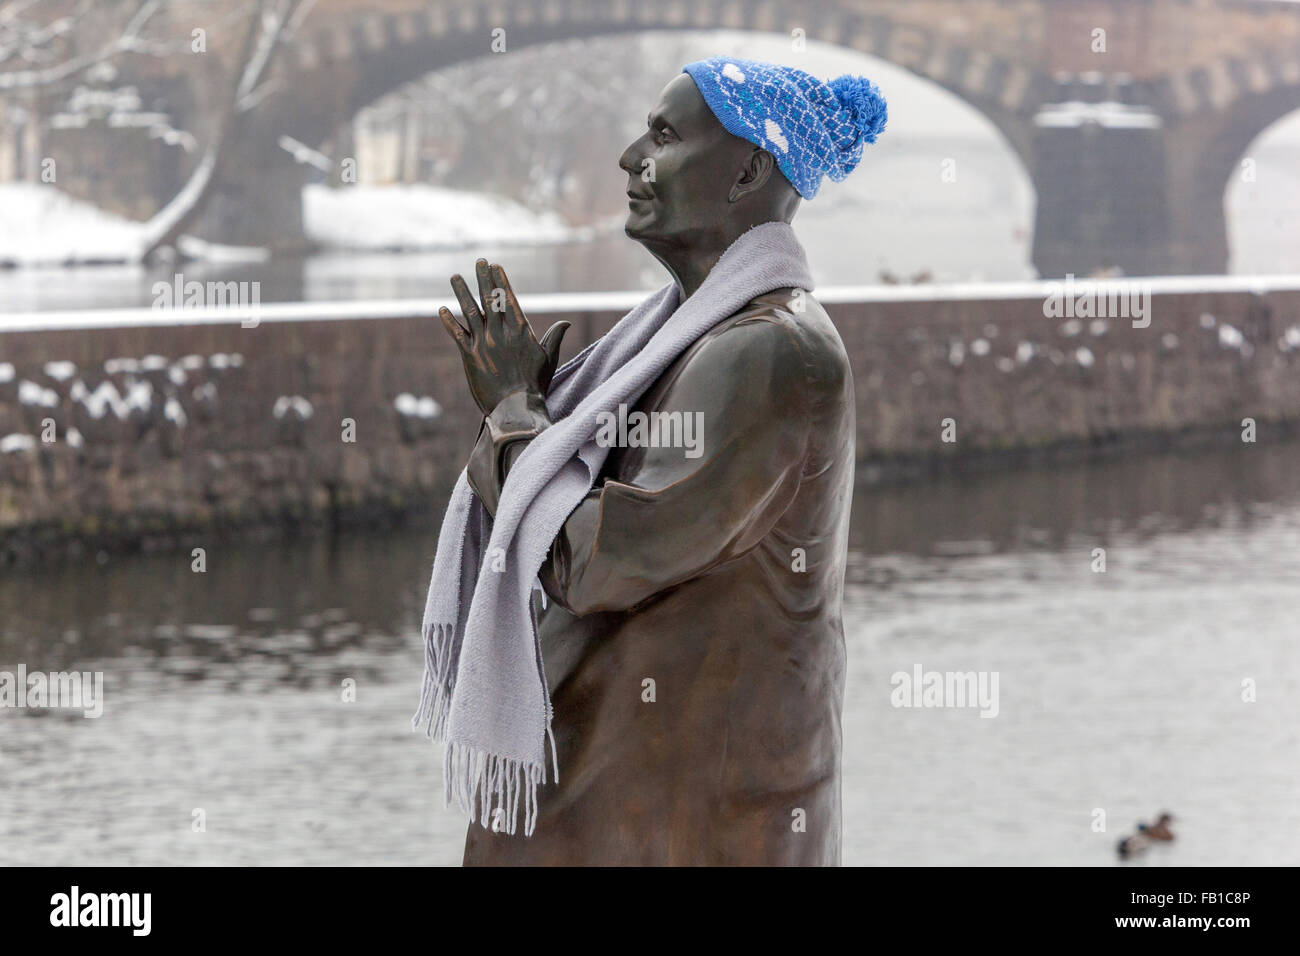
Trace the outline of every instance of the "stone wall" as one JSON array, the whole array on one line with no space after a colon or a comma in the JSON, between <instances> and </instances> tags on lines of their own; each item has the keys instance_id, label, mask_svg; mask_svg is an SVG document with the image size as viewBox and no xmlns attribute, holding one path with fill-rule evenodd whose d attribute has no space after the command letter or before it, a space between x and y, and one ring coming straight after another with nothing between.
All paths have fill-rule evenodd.
<instances>
[{"instance_id":1,"label":"stone wall","mask_svg":"<svg viewBox=\"0 0 1300 956\"><path fill-rule=\"evenodd\" d=\"M858 456L867 466L915 456L950 456L1107 443L1145 437L1163 443L1185 433L1240 431L1243 418L1255 418L1261 438L1289 430L1300 418L1300 291L1155 294L1149 328L1135 328L1130 319L1044 318L1042 298L971 301L877 302L831 307L852 361L858 398ZM943 419L954 419L957 442L941 441Z\"/></svg>"},{"instance_id":2,"label":"stone wall","mask_svg":"<svg viewBox=\"0 0 1300 956\"><path fill-rule=\"evenodd\" d=\"M0 331L0 560L37 556L52 549L181 544L194 536L245 530L376 523L427 516L458 473L477 434L478 416L465 391L459 360L436 317L263 322L254 329L231 322ZM859 475L866 479L972 457L1240 429L1243 417L1257 420L1263 442L1300 421L1300 291L1217 291L1155 295L1150 328L1133 328L1128 319L1045 319L1041 297L833 302L828 305L852 359L857 395ZM539 328L561 317L573 320L566 356L607 328L622 311L532 311ZM942 441L944 419L951 419L956 441Z\"/></svg>"}]
</instances>

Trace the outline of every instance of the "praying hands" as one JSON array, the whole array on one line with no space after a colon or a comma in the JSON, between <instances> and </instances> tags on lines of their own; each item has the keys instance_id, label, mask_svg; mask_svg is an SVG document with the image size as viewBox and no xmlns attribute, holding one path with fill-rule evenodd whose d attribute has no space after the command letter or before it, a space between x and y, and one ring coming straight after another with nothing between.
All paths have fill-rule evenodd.
<instances>
[{"instance_id":1,"label":"praying hands","mask_svg":"<svg viewBox=\"0 0 1300 956\"><path fill-rule=\"evenodd\" d=\"M484 416L488 415L507 397L521 391L544 397L557 367L562 339L570 324L566 321L556 322L538 342L501 266L479 258L476 267L481 303L476 302L461 275L452 276L451 283L465 319L462 324L446 306L438 310L441 320L459 348L471 394Z\"/></svg>"}]
</instances>

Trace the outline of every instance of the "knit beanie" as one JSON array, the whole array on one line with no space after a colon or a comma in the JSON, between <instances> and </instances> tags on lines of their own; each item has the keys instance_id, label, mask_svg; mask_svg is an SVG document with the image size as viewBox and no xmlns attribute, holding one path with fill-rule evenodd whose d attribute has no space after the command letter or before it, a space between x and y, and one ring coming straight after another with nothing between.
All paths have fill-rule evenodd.
<instances>
[{"instance_id":1,"label":"knit beanie","mask_svg":"<svg viewBox=\"0 0 1300 956\"><path fill-rule=\"evenodd\" d=\"M846 74L826 83L801 70L775 64L729 57L716 57L687 64L682 70L691 76L713 113L729 132L772 153L785 176L806 200L817 195L823 174L839 183L859 164L864 143L874 143L887 121L887 104L878 87L866 78Z\"/></svg>"}]
</instances>

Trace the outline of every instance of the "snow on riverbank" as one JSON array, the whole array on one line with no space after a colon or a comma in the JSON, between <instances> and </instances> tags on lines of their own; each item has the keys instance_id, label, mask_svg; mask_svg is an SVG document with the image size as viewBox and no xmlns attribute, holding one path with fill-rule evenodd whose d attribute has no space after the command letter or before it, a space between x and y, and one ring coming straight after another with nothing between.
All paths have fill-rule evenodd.
<instances>
[{"instance_id":1,"label":"snow on riverbank","mask_svg":"<svg viewBox=\"0 0 1300 956\"><path fill-rule=\"evenodd\" d=\"M538 213L505 198L423 185L327 187L313 184L304 189L304 228L308 239L326 248L387 251L455 249L481 243L547 244L591 238L594 229L569 227L555 212ZM54 184L0 183L0 266L45 266L139 262L146 240L146 224L128 219L62 193ZM263 250L218 246L184 236L180 244L184 256L207 261L229 261L265 258Z\"/></svg>"},{"instance_id":2,"label":"snow on riverbank","mask_svg":"<svg viewBox=\"0 0 1300 956\"><path fill-rule=\"evenodd\" d=\"M63 193L54 185L26 183L2 183L0 187L0 215L5 225L0 231L0 264L27 266L85 263L137 261L145 239L145 224L112 214Z\"/></svg>"},{"instance_id":3,"label":"snow on riverbank","mask_svg":"<svg viewBox=\"0 0 1300 956\"><path fill-rule=\"evenodd\" d=\"M335 188L311 184L304 189L304 227L309 239L327 248L381 250L431 250L460 248L477 244L544 244L590 238L593 229L569 227L555 212L536 212L508 199L487 194L457 191L428 184L379 186L357 185Z\"/></svg>"}]
</instances>

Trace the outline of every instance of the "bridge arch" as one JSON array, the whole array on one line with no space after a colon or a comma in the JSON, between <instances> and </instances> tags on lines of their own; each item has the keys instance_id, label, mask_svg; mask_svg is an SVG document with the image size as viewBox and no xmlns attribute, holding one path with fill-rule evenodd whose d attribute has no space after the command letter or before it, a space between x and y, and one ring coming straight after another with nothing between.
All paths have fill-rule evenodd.
<instances>
[{"instance_id":1,"label":"bridge arch","mask_svg":"<svg viewBox=\"0 0 1300 956\"><path fill-rule=\"evenodd\" d=\"M874 56L935 83L978 110L1003 134L1030 173L1038 195L1034 261L1045 276L1118 264L1130 273L1221 272L1228 258L1221 189L1247 144L1274 120L1300 105L1300 4L1239 0L864 0L671 0L649 5L633 0L319 0L274 68L281 83L250 119L251 137L263 152L243 158L264 173L257 185L238 175L227 186L255 207L257 189L288 196L301 172L276 154L281 134L315 147L369 102L433 69L490 53L494 31L503 29L507 50L558 40L654 30L742 30L773 34L802 30L807 39ZM1092 134L1089 119L1078 132L1046 131L1036 119L1062 105L1073 108L1081 98L1146 112L1160 131L1148 135ZM1090 24L1107 24L1113 47L1103 58L1087 48ZM1104 192L1098 209L1074 194L1082 181Z\"/></svg>"},{"instance_id":2,"label":"bridge arch","mask_svg":"<svg viewBox=\"0 0 1300 956\"><path fill-rule=\"evenodd\" d=\"M303 33L277 68L284 73L284 93L266 103L268 122L304 143L317 146L341 123L381 96L433 70L492 53L493 30L503 29L507 49L576 38L655 30L711 31L738 30L787 35L802 29L806 39L877 57L937 84L988 117L1024 159L1030 151L1028 120L1039 104L1035 91L1043 88L1042 78L1021 62L985 50L926 23L902 3L875 4L868 8L846 2L792 3L773 0L677 0L651 5L622 0L523 0L506 11L491 3L451 5L445 2L396 13L373 13L324 22L320 28Z\"/></svg>"},{"instance_id":3,"label":"bridge arch","mask_svg":"<svg viewBox=\"0 0 1300 956\"><path fill-rule=\"evenodd\" d=\"M560 40L656 30L704 31L733 30L786 35L801 29L806 40L878 57L931 82L965 102L989 120L1016 152L1023 166L1031 169L1032 115L1045 81L1012 55L1025 25L1009 4L993 0L993 10L1006 10L1000 30L964 17L943 19L944 29L904 0L881 0L866 7L843 0L675 0L649 5L630 0L519 0L510 4L399 0L380 0L377 10L345 0L322 0L275 63L270 94L246 121L246 136L219 187L218 209L204 218L225 233L214 237L231 243L287 245L278 238L259 235L253 211L276 207L276 231L302 217L291 209L306 173L277 146L284 135L316 148L367 104L437 68L491 54L494 31L502 28L507 51ZM999 36L1007 49L990 50L987 39ZM936 0L960 14L961 0ZM251 235L234 225L242 221L254 229ZM260 172L255 179L246 174L250 166Z\"/></svg>"},{"instance_id":4,"label":"bridge arch","mask_svg":"<svg viewBox=\"0 0 1300 956\"><path fill-rule=\"evenodd\" d=\"M1231 272L1288 273L1296 271L1295 250L1300 247L1300 169L1285 159L1300 147L1300 108L1270 124L1249 142L1246 148L1229 163L1223 197Z\"/></svg>"},{"instance_id":5,"label":"bridge arch","mask_svg":"<svg viewBox=\"0 0 1300 956\"><path fill-rule=\"evenodd\" d=\"M1031 277L1029 258L1036 197L1024 160L988 117L937 84L876 58L813 41L805 54L790 56L785 35L713 30L708 36L651 31L646 49L653 61L643 63L633 84L637 97L652 97L680 61L715 53L813 65L821 76L860 72L880 82L895 107L888 134L864 155L863 168L844 184L834 184L800 214L801 235L828 282L855 284L874 281L969 281ZM628 104L623 95L583 94L581 100L600 112L578 143L569 124L555 130L548 113L518 112L528 93L517 100L508 95L523 82L591 85L636 54L639 45L609 36L581 45L587 61L569 77L545 78L575 52L573 41L518 53L517 66L474 80L483 57L436 71L438 79L414 93L398 89L363 109L379 119L353 127L378 133L379 153L367 152L366 175L375 183L440 182L451 187L497 190L519 202L532 203L543 180L560 190L549 193L558 208L577 215L585 226L622 216L625 175L614 161L639 130L649 99ZM360 156L367 147L343 129L327 149ZM459 128L448 149L438 143L448 122ZM516 123L524 126L527 146L504 134ZM866 226L862 244L843 241ZM434 161L442 164L444 179L430 174ZM476 83L474 96L460 94L470 80ZM621 254L612 249L600 253L617 262ZM444 94L459 102L442 105ZM574 89L562 101L579 99Z\"/></svg>"}]
</instances>

